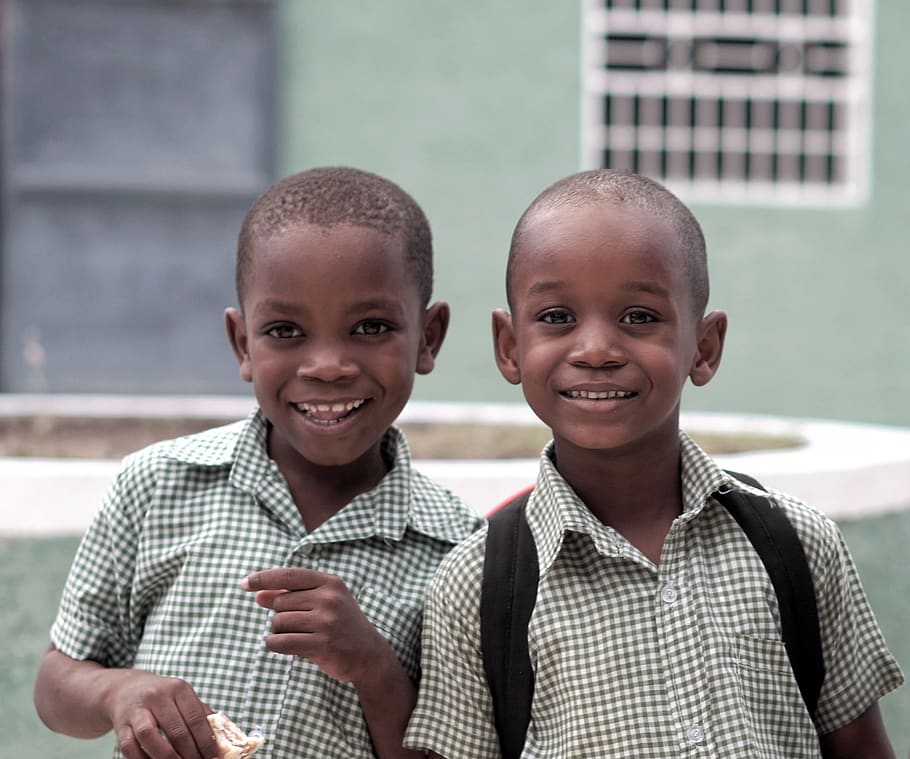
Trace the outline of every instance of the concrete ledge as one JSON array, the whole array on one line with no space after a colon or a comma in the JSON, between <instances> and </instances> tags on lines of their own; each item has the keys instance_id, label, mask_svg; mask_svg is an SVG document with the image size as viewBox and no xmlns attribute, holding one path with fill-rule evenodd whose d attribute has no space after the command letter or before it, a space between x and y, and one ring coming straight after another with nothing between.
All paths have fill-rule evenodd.
<instances>
[{"instance_id":1,"label":"concrete ledge","mask_svg":"<svg viewBox=\"0 0 910 759\"><path fill-rule=\"evenodd\" d=\"M682 427L692 432L749 432L800 438L806 441L801 447L717 456L721 466L751 474L767 486L790 492L836 519L856 519L910 507L910 429L812 419L786 419L749 415L694 413L682 415ZM78 534L84 530L119 466L117 461L11 458L0 458L0 533L9 535ZM133 416L158 415L232 419L244 417L253 405L249 397L0 396L0 415L66 415ZM481 514L535 479L537 459L512 460L417 460L420 469L454 491ZM401 417L407 421L515 423L539 423L526 406L507 404L414 403L410 404Z\"/></svg>"}]
</instances>

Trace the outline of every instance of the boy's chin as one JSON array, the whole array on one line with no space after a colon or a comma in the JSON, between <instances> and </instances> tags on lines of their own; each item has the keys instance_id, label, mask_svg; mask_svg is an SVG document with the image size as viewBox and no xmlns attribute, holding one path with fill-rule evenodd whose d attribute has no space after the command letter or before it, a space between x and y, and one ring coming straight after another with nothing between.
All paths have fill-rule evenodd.
<instances>
[{"instance_id":1,"label":"boy's chin","mask_svg":"<svg viewBox=\"0 0 910 759\"><path fill-rule=\"evenodd\" d=\"M299 465L307 467L335 468L361 464L369 460L371 456L378 456L385 427L382 431L355 429L335 432L316 429L311 432L301 429L280 431L273 427L269 448L269 453L280 465L294 466Z\"/></svg>"},{"instance_id":2,"label":"boy's chin","mask_svg":"<svg viewBox=\"0 0 910 759\"><path fill-rule=\"evenodd\" d=\"M632 452L642 445L652 445L653 441L649 442L641 435L634 431L614 430L607 432L601 430L588 433L572 429L568 434L561 434L557 431L553 431L556 450L566 453L574 451L581 455L602 455L606 456L619 455Z\"/></svg>"},{"instance_id":3,"label":"boy's chin","mask_svg":"<svg viewBox=\"0 0 910 759\"><path fill-rule=\"evenodd\" d=\"M367 445L359 444L333 444L325 442L317 441L294 447L295 453L307 464L314 467L333 468L360 465L375 455L379 455L379 441Z\"/></svg>"}]
</instances>

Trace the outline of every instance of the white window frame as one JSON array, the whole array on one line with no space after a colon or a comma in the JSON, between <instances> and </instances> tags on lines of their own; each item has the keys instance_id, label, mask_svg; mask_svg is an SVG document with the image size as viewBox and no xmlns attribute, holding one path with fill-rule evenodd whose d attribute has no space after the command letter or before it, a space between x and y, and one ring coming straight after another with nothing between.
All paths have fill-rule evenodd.
<instances>
[{"instance_id":1,"label":"white window frame","mask_svg":"<svg viewBox=\"0 0 910 759\"><path fill-rule=\"evenodd\" d=\"M582 57L581 162L583 168L603 167L608 149L616 168L632 168L659 179L690 202L774 205L863 205L869 197L872 156L871 133L873 0L782 0L582 0ZM779 121L767 129L746 125L719 127L708 118L682 126L667 118L656 124L653 116L624 123L605 124L605 100L646 104L691 101L718 114L738 103L749 103L749 114L775 106L774 113L801 113L799 127L788 128ZM705 54L719 61L742 40L742 51L752 39L758 59L767 49L823 55L830 49L840 56L841 76L820 76L803 70L745 71L718 73L700 70L689 61ZM609 60L617 61L623 35L632 40L629 50L646 64L629 70L606 67ZM692 161L703 161L700 168L681 173L678 156L690 152ZM735 176L736 161L766 169L749 176ZM808 7L809 12L748 10L786 6ZM636 39L656 39L656 49L634 48ZM636 150L638 165L622 165ZM818 7L835 8L836 15L822 15ZM775 177L771 165L790 169ZM712 44L712 40L736 40L734 45ZM647 69L649 49L656 66ZM681 51L682 60L673 61L674 50ZM608 52L608 34L615 40ZM833 128L831 118L844 122ZM807 166L807 175L799 175L802 166ZM688 6L697 10L672 10ZM675 171L665 170L674 161Z\"/></svg>"}]
</instances>

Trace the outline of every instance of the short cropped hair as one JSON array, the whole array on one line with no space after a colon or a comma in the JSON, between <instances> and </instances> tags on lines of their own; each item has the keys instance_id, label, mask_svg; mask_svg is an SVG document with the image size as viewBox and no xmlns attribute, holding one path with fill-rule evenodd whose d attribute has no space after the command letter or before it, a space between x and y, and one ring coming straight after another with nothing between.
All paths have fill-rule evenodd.
<instances>
[{"instance_id":1,"label":"short cropped hair","mask_svg":"<svg viewBox=\"0 0 910 759\"><path fill-rule=\"evenodd\" d=\"M706 310L709 294L709 286L705 240L700 224L689 209L671 192L657 181L632 172L607 169L597 169L577 173L557 181L538 195L519 219L512 236L506 274L507 297L511 308L512 298L511 282L516 257L527 223L540 212L567 206L580 207L600 203L634 208L669 223L679 240L686 276L690 285L694 309L699 316Z\"/></svg>"},{"instance_id":2,"label":"short cropped hair","mask_svg":"<svg viewBox=\"0 0 910 759\"><path fill-rule=\"evenodd\" d=\"M298 226L312 225L328 229L340 225L366 227L393 238L399 238L404 245L406 269L413 278L424 307L430 302L433 282L432 235L426 216L413 197L392 181L371 172L344 166L316 167L285 177L264 191L252 205L243 221L238 238L235 277L235 285L241 309L255 244Z\"/></svg>"}]
</instances>

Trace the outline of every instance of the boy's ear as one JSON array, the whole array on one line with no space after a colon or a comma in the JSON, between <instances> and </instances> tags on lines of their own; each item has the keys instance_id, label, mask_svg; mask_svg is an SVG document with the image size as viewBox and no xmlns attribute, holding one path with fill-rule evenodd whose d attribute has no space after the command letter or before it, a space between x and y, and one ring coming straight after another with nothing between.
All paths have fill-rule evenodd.
<instances>
[{"instance_id":1,"label":"boy's ear","mask_svg":"<svg viewBox=\"0 0 910 759\"><path fill-rule=\"evenodd\" d=\"M727 326L727 315L721 311L712 311L703 318L698 327L698 333L697 352L689 376L693 384L697 386L703 386L711 380L719 368Z\"/></svg>"},{"instance_id":2,"label":"boy's ear","mask_svg":"<svg viewBox=\"0 0 910 759\"><path fill-rule=\"evenodd\" d=\"M443 301L438 301L427 308L423 316L422 331L416 368L417 374L425 375L430 373L435 365L435 359L438 354L446 335L450 319L450 312L449 305Z\"/></svg>"},{"instance_id":3,"label":"boy's ear","mask_svg":"<svg viewBox=\"0 0 910 759\"><path fill-rule=\"evenodd\" d=\"M516 341L511 316L505 309L495 309L492 314L492 324L494 351L496 363L503 377L510 383L514 385L520 384L521 379L520 368L516 355Z\"/></svg>"},{"instance_id":4,"label":"boy's ear","mask_svg":"<svg viewBox=\"0 0 910 759\"><path fill-rule=\"evenodd\" d=\"M240 374L242 379L247 382L252 382L252 373L246 329L242 313L236 308L230 307L225 310L225 323L228 339L240 365Z\"/></svg>"}]
</instances>

